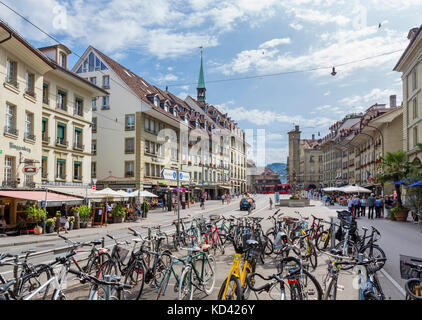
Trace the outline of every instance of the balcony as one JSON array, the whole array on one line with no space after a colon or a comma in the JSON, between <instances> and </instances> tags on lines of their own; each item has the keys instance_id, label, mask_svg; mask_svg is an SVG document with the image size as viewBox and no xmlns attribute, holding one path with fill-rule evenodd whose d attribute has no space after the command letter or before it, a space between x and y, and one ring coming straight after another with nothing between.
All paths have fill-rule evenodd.
<instances>
[{"instance_id":1,"label":"balcony","mask_svg":"<svg viewBox=\"0 0 422 320\"><path fill-rule=\"evenodd\" d=\"M73 147L73 149L78 150L84 150L84 145L79 142L74 142Z\"/></svg>"},{"instance_id":2,"label":"balcony","mask_svg":"<svg viewBox=\"0 0 422 320\"><path fill-rule=\"evenodd\" d=\"M18 136L18 129L14 128L16 127L9 126L5 126L4 129L4 133L16 136Z\"/></svg>"},{"instance_id":3,"label":"balcony","mask_svg":"<svg viewBox=\"0 0 422 320\"><path fill-rule=\"evenodd\" d=\"M69 143L63 138L57 138L56 141L56 146L64 147L68 147L69 145Z\"/></svg>"},{"instance_id":4,"label":"balcony","mask_svg":"<svg viewBox=\"0 0 422 320\"><path fill-rule=\"evenodd\" d=\"M75 109L74 114L75 115L82 117L83 117L83 113L82 110Z\"/></svg>"},{"instance_id":5,"label":"balcony","mask_svg":"<svg viewBox=\"0 0 422 320\"><path fill-rule=\"evenodd\" d=\"M50 142L50 138L51 137L47 136L47 134L42 134L42 142L45 143L49 144Z\"/></svg>"},{"instance_id":6,"label":"balcony","mask_svg":"<svg viewBox=\"0 0 422 320\"><path fill-rule=\"evenodd\" d=\"M34 134L26 132L25 135L25 139L33 141L36 141L36 136Z\"/></svg>"},{"instance_id":7,"label":"balcony","mask_svg":"<svg viewBox=\"0 0 422 320\"><path fill-rule=\"evenodd\" d=\"M4 180L2 183L2 187L5 188L17 188L19 183L17 182L19 181L13 180Z\"/></svg>"},{"instance_id":8,"label":"balcony","mask_svg":"<svg viewBox=\"0 0 422 320\"><path fill-rule=\"evenodd\" d=\"M32 97L32 98L36 99L36 94L34 90L35 89L28 88L25 90L25 94Z\"/></svg>"},{"instance_id":9,"label":"balcony","mask_svg":"<svg viewBox=\"0 0 422 320\"><path fill-rule=\"evenodd\" d=\"M15 87L13 88L19 89L19 84L17 80L18 79L12 79L8 77L5 78L5 83L9 85Z\"/></svg>"}]
</instances>

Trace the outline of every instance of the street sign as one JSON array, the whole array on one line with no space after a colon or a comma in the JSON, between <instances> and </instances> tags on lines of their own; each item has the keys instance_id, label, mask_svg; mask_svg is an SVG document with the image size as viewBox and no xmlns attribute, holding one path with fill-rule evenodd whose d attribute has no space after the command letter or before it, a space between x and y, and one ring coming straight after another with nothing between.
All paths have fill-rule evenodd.
<instances>
[{"instance_id":1,"label":"street sign","mask_svg":"<svg viewBox=\"0 0 422 320\"><path fill-rule=\"evenodd\" d=\"M96 190L96 185L92 185L92 190Z\"/></svg>"},{"instance_id":2,"label":"street sign","mask_svg":"<svg viewBox=\"0 0 422 320\"><path fill-rule=\"evenodd\" d=\"M31 176L36 174L37 172L37 168L33 166L25 166L23 169L23 173L26 175Z\"/></svg>"},{"instance_id":3,"label":"street sign","mask_svg":"<svg viewBox=\"0 0 422 320\"><path fill-rule=\"evenodd\" d=\"M164 179L169 180L177 180L177 172L176 170L164 169L163 170L162 174ZM190 180L190 173L186 172L179 172L179 181L184 181L189 182Z\"/></svg>"}]
</instances>

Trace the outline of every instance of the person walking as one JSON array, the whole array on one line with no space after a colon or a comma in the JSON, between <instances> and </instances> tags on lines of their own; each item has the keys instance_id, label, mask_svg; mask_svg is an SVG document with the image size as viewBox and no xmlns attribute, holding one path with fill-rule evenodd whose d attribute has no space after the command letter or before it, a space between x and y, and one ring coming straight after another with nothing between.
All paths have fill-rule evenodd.
<instances>
[{"instance_id":1,"label":"person walking","mask_svg":"<svg viewBox=\"0 0 422 320\"><path fill-rule=\"evenodd\" d=\"M376 196L375 204L376 218L380 218L381 216L381 200L379 195L377 198Z\"/></svg>"},{"instance_id":2,"label":"person walking","mask_svg":"<svg viewBox=\"0 0 422 320\"><path fill-rule=\"evenodd\" d=\"M356 195L354 199L354 215L355 217L359 217L360 215L360 209L361 201L359 195Z\"/></svg>"},{"instance_id":3,"label":"person walking","mask_svg":"<svg viewBox=\"0 0 422 320\"><path fill-rule=\"evenodd\" d=\"M361 216L365 217L366 211L367 201L366 196L363 196L361 200L360 209L361 209L360 216Z\"/></svg>"},{"instance_id":4,"label":"person walking","mask_svg":"<svg viewBox=\"0 0 422 320\"><path fill-rule=\"evenodd\" d=\"M353 200L352 196L350 196L347 203L348 205L348 210L352 215L353 211Z\"/></svg>"},{"instance_id":5,"label":"person walking","mask_svg":"<svg viewBox=\"0 0 422 320\"><path fill-rule=\"evenodd\" d=\"M374 195L375 194L371 193L367 200L368 212L368 219L374 219L374 215L375 201Z\"/></svg>"},{"instance_id":6,"label":"person walking","mask_svg":"<svg viewBox=\"0 0 422 320\"><path fill-rule=\"evenodd\" d=\"M388 195L385 197L384 208L385 208L384 211L384 217L385 219L389 218L390 214L390 209L392 208L392 204L393 202Z\"/></svg>"},{"instance_id":7,"label":"person walking","mask_svg":"<svg viewBox=\"0 0 422 320\"><path fill-rule=\"evenodd\" d=\"M59 234L59 233L63 228L65 231L65 233L68 233L68 229L69 225L67 218L68 216L65 203L62 203L60 211L60 225L57 231L58 236Z\"/></svg>"},{"instance_id":8,"label":"person walking","mask_svg":"<svg viewBox=\"0 0 422 320\"><path fill-rule=\"evenodd\" d=\"M224 205L225 196L224 193L221 197L222 203Z\"/></svg>"},{"instance_id":9,"label":"person walking","mask_svg":"<svg viewBox=\"0 0 422 320\"><path fill-rule=\"evenodd\" d=\"M271 197L269 198L270 210L272 209L273 202Z\"/></svg>"},{"instance_id":10,"label":"person walking","mask_svg":"<svg viewBox=\"0 0 422 320\"><path fill-rule=\"evenodd\" d=\"M203 211L205 209L205 205L203 204L205 204L205 200L204 195L201 195L200 202L200 206Z\"/></svg>"}]
</instances>

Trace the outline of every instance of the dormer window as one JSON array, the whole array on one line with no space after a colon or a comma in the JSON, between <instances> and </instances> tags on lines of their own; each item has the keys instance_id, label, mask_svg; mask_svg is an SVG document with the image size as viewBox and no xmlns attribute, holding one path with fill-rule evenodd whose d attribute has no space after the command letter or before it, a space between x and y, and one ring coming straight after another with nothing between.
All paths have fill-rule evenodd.
<instances>
[{"instance_id":1,"label":"dormer window","mask_svg":"<svg viewBox=\"0 0 422 320\"><path fill-rule=\"evenodd\" d=\"M154 105L157 107L161 106L160 105L160 101L158 95L154 96Z\"/></svg>"},{"instance_id":2,"label":"dormer window","mask_svg":"<svg viewBox=\"0 0 422 320\"><path fill-rule=\"evenodd\" d=\"M176 105L173 109L173 115L176 116L177 116L178 109Z\"/></svg>"},{"instance_id":3,"label":"dormer window","mask_svg":"<svg viewBox=\"0 0 422 320\"><path fill-rule=\"evenodd\" d=\"M189 123L188 118L188 117L185 113L184 119L186 123Z\"/></svg>"},{"instance_id":4,"label":"dormer window","mask_svg":"<svg viewBox=\"0 0 422 320\"><path fill-rule=\"evenodd\" d=\"M164 104L164 109L167 113L169 110L169 104L167 100Z\"/></svg>"},{"instance_id":5,"label":"dormer window","mask_svg":"<svg viewBox=\"0 0 422 320\"><path fill-rule=\"evenodd\" d=\"M59 60L58 62L61 67L66 68L67 66L67 57L65 53L61 52L59 54Z\"/></svg>"}]
</instances>

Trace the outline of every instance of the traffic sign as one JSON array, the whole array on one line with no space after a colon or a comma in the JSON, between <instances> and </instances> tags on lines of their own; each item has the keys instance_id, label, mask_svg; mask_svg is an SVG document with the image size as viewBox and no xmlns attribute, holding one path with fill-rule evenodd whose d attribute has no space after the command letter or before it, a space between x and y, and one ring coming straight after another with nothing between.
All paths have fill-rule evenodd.
<instances>
[{"instance_id":1,"label":"traffic sign","mask_svg":"<svg viewBox=\"0 0 422 320\"><path fill-rule=\"evenodd\" d=\"M92 190L96 190L96 185L92 185Z\"/></svg>"},{"instance_id":2,"label":"traffic sign","mask_svg":"<svg viewBox=\"0 0 422 320\"><path fill-rule=\"evenodd\" d=\"M177 180L177 172L176 170L164 169L163 170L162 174L164 179L169 180ZM179 172L179 181L184 181L189 182L190 180L190 173L186 172Z\"/></svg>"},{"instance_id":3,"label":"traffic sign","mask_svg":"<svg viewBox=\"0 0 422 320\"><path fill-rule=\"evenodd\" d=\"M37 168L33 166L25 166L23 169L23 173L26 175L31 176L36 174L37 172Z\"/></svg>"}]
</instances>

